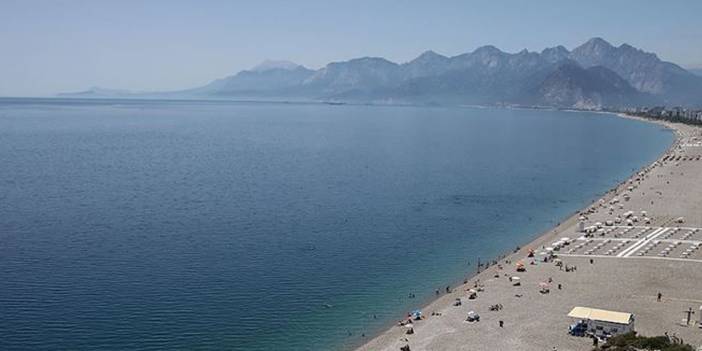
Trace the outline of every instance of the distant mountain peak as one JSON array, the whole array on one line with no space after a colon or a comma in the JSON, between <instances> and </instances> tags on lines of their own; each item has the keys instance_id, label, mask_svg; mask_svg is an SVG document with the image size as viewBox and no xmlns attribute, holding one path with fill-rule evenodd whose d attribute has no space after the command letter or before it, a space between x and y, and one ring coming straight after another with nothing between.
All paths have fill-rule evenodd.
<instances>
[{"instance_id":1,"label":"distant mountain peak","mask_svg":"<svg viewBox=\"0 0 702 351\"><path fill-rule=\"evenodd\" d=\"M427 50L417 57L417 59L422 58L446 58L446 56L439 54L432 50Z\"/></svg>"},{"instance_id":2,"label":"distant mountain peak","mask_svg":"<svg viewBox=\"0 0 702 351\"><path fill-rule=\"evenodd\" d=\"M634 47L626 43L624 43L619 46L619 49L630 50L641 51L641 50Z\"/></svg>"},{"instance_id":3,"label":"distant mountain peak","mask_svg":"<svg viewBox=\"0 0 702 351\"><path fill-rule=\"evenodd\" d=\"M569 57L570 53L563 45L557 45L559 46L544 49L541 53L541 56L546 60L553 63L565 60Z\"/></svg>"},{"instance_id":4,"label":"distant mountain peak","mask_svg":"<svg viewBox=\"0 0 702 351\"><path fill-rule=\"evenodd\" d=\"M380 57L366 56L358 58L352 59L346 62L370 62L389 63L394 63L382 57Z\"/></svg>"},{"instance_id":5,"label":"distant mountain peak","mask_svg":"<svg viewBox=\"0 0 702 351\"><path fill-rule=\"evenodd\" d=\"M375 57L368 56L364 57L356 58L346 61L330 63L326 68L333 66L340 66L351 67L355 66L372 67L396 67L399 65L382 57Z\"/></svg>"},{"instance_id":6,"label":"distant mountain peak","mask_svg":"<svg viewBox=\"0 0 702 351\"><path fill-rule=\"evenodd\" d=\"M542 50L542 54L547 53L562 53L567 55L570 52L562 45L557 45L559 46L548 48L544 48L546 49Z\"/></svg>"},{"instance_id":7,"label":"distant mountain peak","mask_svg":"<svg viewBox=\"0 0 702 351\"><path fill-rule=\"evenodd\" d=\"M577 47L573 50L573 54L577 56L588 57L595 59L598 59L607 55L617 49L602 38L597 37L589 40L583 44Z\"/></svg>"},{"instance_id":8,"label":"distant mountain peak","mask_svg":"<svg viewBox=\"0 0 702 351\"><path fill-rule=\"evenodd\" d=\"M274 69L294 70L302 66L292 62L284 60L266 60L251 69L251 71L258 72L262 72Z\"/></svg>"},{"instance_id":9,"label":"distant mountain peak","mask_svg":"<svg viewBox=\"0 0 702 351\"><path fill-rule=\"evenodd\" d=\"M449 59L445 56L437 53L431 50L427 50L411 61L408 63L429 63L439 61L444 61Z\"/></svg>"},{"instance_id":10,"label":"distant mountain peak","mask_svg":"<svg viewBox=\"0 0 702 351\"><path fill-rule=\"evenodd\" d=\"M612 44L600 37L593 37L583 44L582 46L587 47L598 47L613 48Z\"/></svg>"},{"instance_id":11,"label":"distant mountain peak","mask_svg":"<svg viewBox=\"0 0 702 351\"><path fill-rule=\"evenodd\" d=\"M472 53L475 55L490 55L503 54L504 52L492 45L486 45L478 48Z\"/></svg>"}]
</instances>

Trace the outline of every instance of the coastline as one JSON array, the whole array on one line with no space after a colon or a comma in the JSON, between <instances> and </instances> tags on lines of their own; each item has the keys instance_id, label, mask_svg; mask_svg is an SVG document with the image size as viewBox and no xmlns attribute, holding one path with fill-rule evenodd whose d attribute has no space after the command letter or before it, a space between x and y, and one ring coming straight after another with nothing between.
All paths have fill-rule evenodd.
<instances>
[{"instance_id":1,"label":"coastline","mask_svg":"<svg viewBox=\"0 0 702 351\"><path fill-rule=\"evenodd\" d=\"M605 190L625 177L631 168L640 166L647 163L661 150L667 147L670 143L670 136L667 132L659 134L665 134L665 144L659 144L650 152L640 153L645 156L644 161L635 162L626 167L622 167L615 177L609 177L609 181L593 188L589 191L587 191L587 195L577 202L572 202L556 215L549 215L541 221L540 225L531 228L535 228L530 230L519 229L519 226L512 226L514 228L514 233L509 241L504 241L498 245L496 250L491 251L488 256L479 250L467 249L469 250L461 250L457 255L464 256L468 255L473 257L466 257L474 262L471 266L466 267L461 265L464 273L452 274L445 274L446 266L435 265L435 272L439 274L443 274L445 278L439 279L437 283L432 283L430 287L422 289L423 294L422 298L413 300L405 300L409 304L413 304L421 303L426 306L433 302L433 288L449 282L462 281L466 273L472 276L475 268L475 256L472 254L481 254L483 260L492 257L497 257L504 252L510 252L519 243L526 241L531 241L536 237L543 235L548 229L559 221L572 215L576 209L589 204L591 200L601 195ZM393 325L387 321L393 321L395 315L392 310L386 310L381 312L385 323L379 327L372 328L371 332L380 331L382 327ZM586 115L583 119L600 120L613 120L608 116ZM472 240L470 236L460 233L458 237ZM359 338L348 337L346 340L360 341ZM404 276L412 278L411 272L406 272ZM656 130L657 128L648 126L644 129L652 130ZM537 112L532 114L537 115L549 113L547 112ZM608 169L604 168L601 173L607 174ZM394 312L405 310L403 307ZM483 231L489 234L490 230ZM398 299L401 299L405 296L399 296ZM394 291L390 290L392 292L400 291L400 289ZM353 332L358 336L360 333ZM467 114L470 111L464 110ZM488 235L487 240L491 240ZM363 330L367 333L368 329ZM535 224L540 221L534 221ZM529 163L525 166L529 167ZM560 198L564 198L561 194ZM418 278L414 277L415 281ZM460 111L457 113L464 113ZM344 345L345 347L351 345ZM619 123L624 124L624 122ZM465 232L465 230L460 231Z\"/></svg>"},{"instance_id":2,"label":"coastline","mask_svg":"<svg viewBox=\"0 0 702 351\"><path fill-rule=\"evenodd\" d=\"M501 263L508 262L515 262L525 259L530 249L547 246L552 241L556 240L566 232L573 236L572 230L576 225L581 214L597 204L597 200L593 200L591 204L576 211L562 220L555 226L543 232L536 234L518 246L516 250L511 250L493 259ZM652 163L645 165L631 173L629 177L603 193L597 198L602 202L607 203L627 188L630 180L643 172L648 172L662 162L663 158L676 150L683 141L682 128L696 128L682 124L659 120L649 119L620 113L599 111L601 113L610 114L616 117L629 119L656 124L672 131L674 135L674 140ZM465 297L465 289L481 284L480 282L492 280L494 275L493 266L488 265L481 270L472 274L466 283L456 286L452 286L452 293L438 296L420 307L426 316L432 311L442 311L450 308L456 297ZM376 335L359 347L354 349L358 351L375 350L386 350L397 349L397 339L409 340L404 336L405 329L392 326ZM496 350L497 345L478 345L486 350ZM416 329L420 329L423 321L419 321ZM440 317L430 316L426 319L439 319ZM412 351L416 347L409 341L407 344L412 345ZM435 349L418 347L421 349ZM387 347L391 344L396 347ZM572 112L583 112L576 110Z\"/></svg>"}]
</instances>

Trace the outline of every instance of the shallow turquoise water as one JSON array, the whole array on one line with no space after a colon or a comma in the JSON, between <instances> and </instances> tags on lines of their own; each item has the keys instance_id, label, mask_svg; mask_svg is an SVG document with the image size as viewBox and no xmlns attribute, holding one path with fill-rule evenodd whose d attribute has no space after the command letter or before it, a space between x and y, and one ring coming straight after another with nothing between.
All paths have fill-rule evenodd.
<instances>
[{"instance_id":1,"label":"shallow turquoise water","mask_svg":"<svg viewBox=\"0 0 702 351\"><path fill-rule=\"evenodd\" d=\"M627 177L633 170L653 161L673 141L673 134L661 127L602 114L462 108L349 106L208 102L0 99L0 349L138 349L329 350L353 346L431 298L434 290L471 274L479 257L484 261L526 242Z\"/></svg>"}]
</instances>

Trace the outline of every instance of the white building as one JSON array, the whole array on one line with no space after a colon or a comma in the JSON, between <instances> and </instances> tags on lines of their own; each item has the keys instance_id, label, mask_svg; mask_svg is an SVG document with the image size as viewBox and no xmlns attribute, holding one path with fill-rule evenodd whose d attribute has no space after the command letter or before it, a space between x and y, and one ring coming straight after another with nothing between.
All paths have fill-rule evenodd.
<instances>
[{"instance_id":1,"label":"white building","mask_svg":"<svg viewBox=\"0 0 702 351\"><path fill-rule=\"evenodd\" d=\"M634 325L635 319L633 314L629 313L604 310L585 307L574 307L568 315L568 317L574 318L587 323L587 331L599 337L603 337L614 336L634 331Z\"/></svg>"}]
</instances>

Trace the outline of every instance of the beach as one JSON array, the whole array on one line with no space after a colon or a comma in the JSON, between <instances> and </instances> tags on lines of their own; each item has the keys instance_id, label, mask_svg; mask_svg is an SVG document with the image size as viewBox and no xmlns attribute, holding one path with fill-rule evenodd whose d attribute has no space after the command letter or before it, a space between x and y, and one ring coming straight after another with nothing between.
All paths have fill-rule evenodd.
<instances>
[{"instance_id":1,"label":"beach","mask_svg":"<svg viewBox=\"0 0 702 351\"><path fill-rule=\"evenodd\" d=\"M423 318L413 322L413 334L407 335L407 327L396 325L368 342L357 350L398 350L407 345L414 350L592 350L591 338L570 336L567 329L575 320L567 316L573 307L582 306L631 313L635 316L635 329L639 334L649 336L674 335L695 347L702 345L702 330L697 327L701 312L702 251L698 248L702 239L702 186L699 181L702 170L702 128L660 121L652 121L675 131L676 141L656 162L637 171L626 181L606 193L603 197L515 252L486 267L465 284L452 287L450 294L442 291L436 300L422 309ZM569 244L555 251L557 259L543 262L539 254L561 238L568 238ZM480 321L466 322L469 311L479 313ZM684 311L693 309L692 322L687 326ZM468 299L468 289L477 289L477 299ZM516 262L523 262L526 272L516 272ZM580 222L594 231L585 237ZM491 305L501 305L502 309L491 311ZM519 277L521 284L514 287L514 277ZM535 257L528 257L529 250L536 251ZM456 299L461 299L461 305L455 306ZM539 290L548 287L548 294Z\"/></svg>"}]
</instances>

